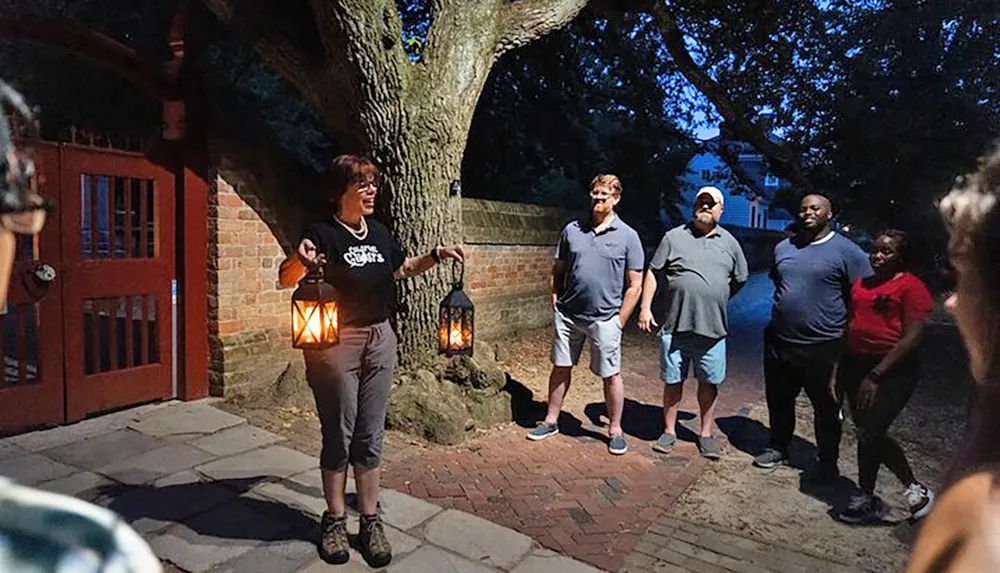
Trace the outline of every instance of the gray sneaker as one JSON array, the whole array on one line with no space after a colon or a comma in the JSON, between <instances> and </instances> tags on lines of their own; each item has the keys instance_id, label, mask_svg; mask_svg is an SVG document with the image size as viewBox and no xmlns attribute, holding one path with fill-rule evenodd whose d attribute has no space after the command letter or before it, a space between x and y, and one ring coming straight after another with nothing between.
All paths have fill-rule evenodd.
<instances>
[{"instance_id":1,"label":"gray sneaker","mask_svg":"<svg viewBox=\"0 0 1000 573\"><path fill-rule=\"evenodd\" d=\"M558 434L559 430L557 424L548 424L543 421L538 423L536 427L526 434L527 439L535 441L542 440L551 436Z\"/></svg>"},{"instance_id":2,"label":"gray sneaker","mask_svg":"<svg viewBox=\"0 0 1000 573\"><path fill-rule=\"evenodd\" d=\"M627 441L623 434L618 434L611 437L608 447L610 453L616 455L621 455L626 453L628 449Z\"/></svg>"},{"instance_id":3,"label":"gray sneaker","mask_svg":"<svg viewBox=\"0 0 1000 573\"><path fill-rule=\"evenodd\" d=\"M767 469L771 469L783 464L787 463L787 453L771 448L767 448L766 450L754 458L753 465L760 468Z\"/></svg>"},{"instance_id":4,"label":"gray sneaker","mask_svg":"<svg viewBox=\"0 0 1000 573\"><path fill-rule=\"evenodd\" d=\"M665 454L669 454L673 449L677 440L675 435L664 432L652 447L654 451Z\"/></svg>"},{"instance_id":5,"label":"gray sneaker","mask_svg":"<svg viewBox=\"0 0 1000 573\"><path fill-rule=\"evenodd\" d=\"M706 458L712 460L718 460L721 456L721 449L719 444L714 437L699 437L698 442L698 449L701 455Z\"/></svg>"}]
</instances>

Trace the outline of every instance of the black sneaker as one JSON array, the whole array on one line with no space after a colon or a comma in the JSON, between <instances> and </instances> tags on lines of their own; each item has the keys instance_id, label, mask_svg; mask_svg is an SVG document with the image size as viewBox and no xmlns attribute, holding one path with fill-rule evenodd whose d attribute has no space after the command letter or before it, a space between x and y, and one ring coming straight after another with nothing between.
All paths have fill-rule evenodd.
<instances>
[{"instance_id":1,"label":"black sneaker","mask_svg":"<svg viewBox=\"0 0 1000 573\"><path fill-rule=\"evenodd\" d=\"M334 516L327 510L321 517L321 532L318 547L320 557L327 563L338 565L346 563L349 559L349 542L346 524L346 516Z\"/></svg>"},{"instance_id":2,"label":"black sneaker","mask_svg":"<svg viewBox=\"0 0 1000 573\"><path fill-rule=\"evenodd\" d=\"M754 458L753 465L760 468L767 469L771 469L787 463L788 459L786 453L773 448L767 448L760 454Z\"/></svg>"},{"instance_id":3,"label":"black sneaker","mask_svg":"<svg viewBox=\"0 0 1000 573\"><path fill-rule=\"evenodd\" d=\"M882 521L884 514L884 507L882 501L876 496L865 493L859 493L852 496L847 508L839 515L839 519L845 523L854 524L870 524Z\"/></svg>"},{"instance_id":4,"label":"black sneaker","mask_svg":"<svg viewBox=\"0 0 1000 573\"><path fill-rule=\"evenodd\" d=\"M381 520L378 515L370 516L362 515L360 519L360 528L358 538L361 553L368 565L374 568L384 567L390 563L392 558L391 547L385 535Z\"/></svg>"}]
</instances>

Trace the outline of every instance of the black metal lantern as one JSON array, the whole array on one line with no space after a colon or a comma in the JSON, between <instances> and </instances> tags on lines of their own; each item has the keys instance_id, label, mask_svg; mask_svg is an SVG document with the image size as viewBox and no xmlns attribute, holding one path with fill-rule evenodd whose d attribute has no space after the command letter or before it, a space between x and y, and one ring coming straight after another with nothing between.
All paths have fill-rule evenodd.
<instances>
[{"instance_id":1,"label":"black metal lantern","mask_svg":"<svg viewBox=\"0 0 1000 573\"><path fill-rule=\"evenodd\" d=\"M299 349L325 349L339 344L339 304L336 289L325 281L322 266L317 266L308 273L292 296L292 339L293 347Z\"/></svg>"},{"instance_id":2,"label":"black metal lantern","mask_svg":"<svg viewBox=\"0 0 1000 573\"><path fill-rule=\"evenodd\" d=\"M470 299L463 290L464 270L464 264L456 262L452 266L453 280L452 289L440 304L438 338L438 353L450 356L463 355L472 356L474 343L474 305ZM455 275L455 268L460 265L460 273L456 279Z\"/></svg>"}]
</instances>

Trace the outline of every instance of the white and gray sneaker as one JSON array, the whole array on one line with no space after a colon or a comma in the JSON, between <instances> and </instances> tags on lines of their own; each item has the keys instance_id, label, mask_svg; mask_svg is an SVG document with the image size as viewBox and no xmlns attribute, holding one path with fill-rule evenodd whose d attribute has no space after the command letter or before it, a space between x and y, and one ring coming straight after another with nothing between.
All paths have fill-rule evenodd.
<instances>
[{"instance_id":1,"label":"white and gray sneaker","mask_svg":"<svg viewBox=\"0 0 1000 573\"><path fill-rule=\"evenodd\" d=\"M904 496L909 506L911 514L914 519L920 519L928 515L934 503L935 496L933 492L928 488L918 483L913 483L905 489Z\"/></svg>"}]
</instances>

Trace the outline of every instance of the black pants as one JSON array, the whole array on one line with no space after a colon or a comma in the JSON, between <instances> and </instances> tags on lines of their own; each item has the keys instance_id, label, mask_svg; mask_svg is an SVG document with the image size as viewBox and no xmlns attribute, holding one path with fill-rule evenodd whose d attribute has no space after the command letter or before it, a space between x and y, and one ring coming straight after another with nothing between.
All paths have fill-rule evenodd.
<instances>
[{"instance_id":1,"label":"black pants","mask_svg":"<svg viewBox=\"0 0 1000 573\"><path fill-rule=\"evenodd\" d=\"M795 411L795 402L800 392L804 389L813 406L816 441L821 464L832 466L838 462L841 434L840 403L830 395L829 384L833 371L833 367L839 357L842 344L839 340L810 345L794 344L777 339L769 330L765 333L764 367L766 394L771 429L770 444L772 448L786 453L793 436L796 422Z\"/></svg>"},{"instance_id":2,"label":"black pants","mask_svg":"<svg viewBox=\"0 0 1000 573\"><path fill-rule=\"evenodd\" d=\"M914 482L915 478L902 449L887 433L889 427L905 406L915 389L918 378L918 362L913 358L899 364L880 378L872 406L865 409L857 409L857 395L860 384L871 369L880 363L884 356L845 354L841 360L838 372L838 388L842 396L846 394L857 430L858 446L859 485L864 492L873 494L880 465L885 464L906 487Z\"/></svg>"}]
</instances>

